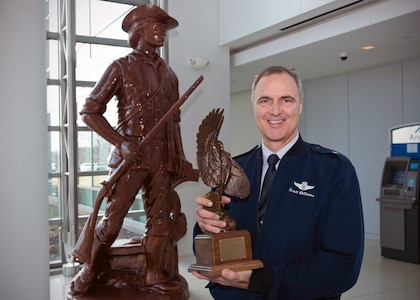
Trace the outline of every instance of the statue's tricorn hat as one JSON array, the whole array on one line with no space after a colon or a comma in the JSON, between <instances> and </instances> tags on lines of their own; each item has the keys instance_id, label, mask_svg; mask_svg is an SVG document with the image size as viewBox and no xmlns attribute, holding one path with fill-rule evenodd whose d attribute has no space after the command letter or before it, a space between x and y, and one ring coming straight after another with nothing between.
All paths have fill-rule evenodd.
<instances>
[{"instance_id":1,"label":"statue's tricorn hat","mask_svg":"<svg viewBox=\"0 0 420 300\"><path fill-rule=\"evenodd\" d=\"M167 30L172 29L178 26L178 22L173 18L169 16L166 12L159 7L155 5L149 4L139 6L129 12L122 22L122 29L128 33L133 25L142 20L150 18L156 19L161 21L167 25Z\"/></svg>"}]
</instances>

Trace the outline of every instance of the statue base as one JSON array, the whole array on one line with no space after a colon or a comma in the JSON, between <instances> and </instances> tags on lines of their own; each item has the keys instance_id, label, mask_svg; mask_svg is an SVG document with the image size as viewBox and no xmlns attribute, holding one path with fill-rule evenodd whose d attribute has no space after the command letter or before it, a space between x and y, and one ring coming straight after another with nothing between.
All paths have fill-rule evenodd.
<instances>
[{"instance_id":1,"label":"statue base","mask_svg":"<svg viewBox=\"0 0 420 300\"><path fill-rule=\"evenodd\" d=\"M186 285L184 289L180 291L172 293L166 294L159 291L137 289L120 287L118 288L111 286L103 286L95 285L88 293L78 296L73 295L69 292L67 292L66 300L116 300L114 299L123 300L136 300L140 299L145 300L185 300L189 298L188 286Z\"/></svg>"},{"instance_id":2,"label":"statue base","mask_svg":"<svg viewBox=\"0 0 420 300\"><path fill-rule=\"evenodd\" d=\"M230 269L234 271L239 271L263 268L263 263L259 260L252 258L252 250L250 234L247 230L234 230L213 234L201 234L196 236L194 241L196 256L196 264L190 265L188 269L189 272L196 271L205 276L209 277L218 276L223 269Z\"/></svg>"},{"instance_id":3,"label":"statue base","mask_svg":"<svg viewBox=\"0 0 420 300\"><path fill-rule=\"evenodd\" d=\"M140 299L149 300L185 300L189 298L188 283L178 272L178 259L176 245L172 250L165 251L167 256L165 260L169 262L169 267L171 275L170 280L151 286L145 286L144 280L146 269L146 254L140 238L137 243L130 242L120 246L110 248L105 258L105 269L99 274L97 279L87 293L80 295L72 295L69 287L66 294L66 300L136 300Z\"/></svg>"}]
</instances>

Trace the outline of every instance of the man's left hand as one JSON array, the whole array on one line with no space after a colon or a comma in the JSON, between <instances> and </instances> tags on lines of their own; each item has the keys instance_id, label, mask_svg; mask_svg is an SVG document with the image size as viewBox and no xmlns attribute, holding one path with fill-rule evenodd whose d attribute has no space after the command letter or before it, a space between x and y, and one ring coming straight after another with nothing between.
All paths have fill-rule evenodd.
<instances>
[{"instance_id":1,"label":"man's left hand","mask_svg":"<svg viewBox=\"0 0 420 300\"><path fill-rule=\"evenodd\" d=\"M221 284L221 285L234 287L244 289L248 289L249 283L250 278L253 270L240 271L236 272L229 269L223 269L220 276L212 277L208 277L194 271L192 274L199 279L203 279Z\"/></svg>"}]
</instances>

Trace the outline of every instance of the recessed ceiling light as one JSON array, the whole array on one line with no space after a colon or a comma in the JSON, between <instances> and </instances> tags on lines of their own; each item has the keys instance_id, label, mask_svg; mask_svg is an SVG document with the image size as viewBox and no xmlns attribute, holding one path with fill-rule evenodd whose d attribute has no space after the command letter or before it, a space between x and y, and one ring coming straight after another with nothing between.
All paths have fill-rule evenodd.
<instances>
[{"instance_id":1,"label":"recessed ceiling light","mask_svg":"<svg viewBox=\"0 0 420 300\"><path fill-rule=\"evenodd\" d=\"M361 47L361 49L366 50L370 50L375 48L375 46L373 45L368 45Z\"/></svg>"}]
</instances>

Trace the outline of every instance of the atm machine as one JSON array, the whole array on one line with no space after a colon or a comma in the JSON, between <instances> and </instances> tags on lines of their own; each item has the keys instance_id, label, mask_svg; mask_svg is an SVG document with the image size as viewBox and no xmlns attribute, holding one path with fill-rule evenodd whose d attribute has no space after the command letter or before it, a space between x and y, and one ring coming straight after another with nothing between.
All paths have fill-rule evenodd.
<instances>
[{"instance_id":1,"label":"atm machine","mask_svg":"<svg viewBox=\"0 0 420 300\"><path fill-rule=\"evenodd\" d=\"M410 124L393 127L389 129L391 147L390 148L390 156L386 158L383 169L380 191L380 197L376 200L380 202L380 235L381 255L385 257L415 263L420 263L420 162L420 123L418 124Z\"/></svg>"}]
</instances>

